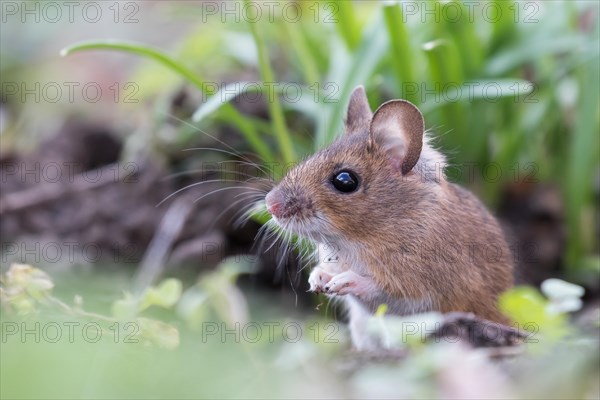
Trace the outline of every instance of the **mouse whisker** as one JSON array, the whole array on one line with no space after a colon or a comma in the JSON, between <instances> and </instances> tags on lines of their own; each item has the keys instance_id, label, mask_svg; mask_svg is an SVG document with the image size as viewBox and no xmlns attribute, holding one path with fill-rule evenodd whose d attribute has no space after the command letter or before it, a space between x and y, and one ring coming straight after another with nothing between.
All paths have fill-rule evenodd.
<instances>
[{"instance_id":1,"label":"mouse whisker","mask_svg":"<svg viewBox=\"0 0 600 400\"><path fill-rule=\"evenodd\" d=\"M235 228L239 228L248 222L251 218L257 207L258 202L254 201L248 204L244 205L230 218L230 222L234 220L233 225ZM251 200L251 198L246 198L245 201Z\"/></svg>"},{"instance_id":2,"label":"mouse whisker","mask_svg":"<svg viewBox=\"0 0 600 400\"><path fill-rule=\"evenodd\" d=\"M182 176L197 174L214 173L221 173L221 180L235 180L239 182L246 182L255 181L258 183L263 184L266 190L271 190L273 183L269 180L265 178L251 174L238 171L234 171L215 169L197 169L193 170L190 170L174 173L167 175L160 180L163 181L170 180ZM238 175L247 178L246 180L236 179Z\"/></svg>"},{"instance_id":3,"label":"mouse whisker","mask_svg":"<svg viewBox=\"0 0 600 400\"><path fill-rule=\"evenodd\" d=\"M182 192L190 189L190 188L210 183L241 183L235 180L229 180L213 179L211 180L196 182L188 185L184 187L177 190L166 197L155 206L158 207L171 198ZM255 188L244 186L240 187L236 185L236 188L244 188L250 190L255 190L259 191L260 190Z\"/></svg>"},{"instance_id":4,"label":"mouse whisker","mask_svg":"<svg viewBox=\"0 0 600 400\"><path fill-rule=\"evenodd\" d=\"M240 203L246 201L252 200L254 198L261 198L264 196L260 193L256 193L249 191L234 196L234 199L243 195L244 197L233 202L228 206L216 217L214 219L212 223L206 231L210 231L220 219L222 217L230 210L235 206ZM237 211L229 221L230 224L232 218L233 218L241 211ZM244 208L248 207L248 204ZM253 204L251 202L250 206Z\"/></svg>"},{"instance_id":5,"label":"mouse whisker","mask_svg":"<svg viewBox=\"0 0 600 400\"><path fill-rule=\"evenodd\" d=\"M265 168L267 167L262 166L257 163L245 161L237 160L226 160L218 162L219 166L221 164L234 164L256 168L259 172L261 172L266 176L271 176L270 172L272 172ZM268 178L263 178L270 181L274 184L275 184L272 179Z\"/></svg>"},{"instance_id":6,"label":"mouse whisker","mask_svg":"<svg viewBox=\"0 0 600 400\"><path fill-rule=\"evenodd\" d=\"M223 141L203 130L197 126L178 117L174 115L169 113L165 113L166 116L175 120L209 137L223 145L232 151L232 155L243 159L247 161L252 162L252 161L240 153L234 148ZM256 154L255 157L260 158ZM261 161L265 161L262 158Z\"/></svg>"},{"instance_id":7,"label":"mouse whisker","mask_svg":"<svg viewBox=\"0 0 600 400\"><path fill-rule=\"evenodd\" d=\"M266 242L274 238L276 242L278 239L277 233L274 228L274 222L270 219L267 223L263 224L255 236L255 241L252 247L253 250L256 246L260 253L266 253L266 250L263 250ZM257 238L261 238L257 243Z\"/></svg>"},{"instance_id":8,"label":"mouse whisker","mask_svg":"<svg viewBox=\"0 0 600 400\"><path fill-rule=\"evenodd\" d=\"M196 203L205 198L212 195L226 190L241 189L246 189L253 190L253 188L250 188L246 186L228 186L230 187L226 187L214 190L208 193L207 193L200 197L195 199L192 203ZM257 191L262 193L262 191L255 189Z\"/></svg>"}]
</instances>

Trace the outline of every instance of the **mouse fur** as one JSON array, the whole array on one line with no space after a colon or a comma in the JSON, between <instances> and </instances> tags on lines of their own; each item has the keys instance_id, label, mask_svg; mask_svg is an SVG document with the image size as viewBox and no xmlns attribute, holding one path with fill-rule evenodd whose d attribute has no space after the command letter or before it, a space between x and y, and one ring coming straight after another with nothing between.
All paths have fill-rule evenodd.
<instances>
[{"instance_id":1,"label":"mouse fur","mask_svg":"<svg viewBox=\"0 0 600 400\"><path fill-rule=\"evenodd\" d=\"M266 203L275 223L281 228L309 239L317 245L319 260L309 278L311 290L344 299L350 314L350 329L355 347L362 349L376 346L366 331L366 319L383 303L387 304L389 313L403 316L432 310L446 313L454 311L471 312L482 318L503 323L508 322L496 306L498 296L512 285L513 278L511 254L499 224L483 204L469 191L447 180L444 173L445 157L432 147L424 131L423 117L415 106L405 100L396 100L385 103L373 114L368 104L364 88L358 86L351 96L345 127L345 134L292 169L267 195ZM340 171L351 171L358 179L358 188L350 193L341 193L331 182Z\"/></svg>"}]
</instances>

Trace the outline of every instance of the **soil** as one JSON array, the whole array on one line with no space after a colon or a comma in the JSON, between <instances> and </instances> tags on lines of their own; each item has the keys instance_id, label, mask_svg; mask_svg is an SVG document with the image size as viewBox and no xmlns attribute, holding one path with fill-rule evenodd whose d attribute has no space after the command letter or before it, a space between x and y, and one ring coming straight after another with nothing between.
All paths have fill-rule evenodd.
<instances>
[{"instance_id":1,"label":"soil","mask_svg":"<svg viewBox=\"0 0 600 400\"><path fill-rule=\"evenodd\" d=\"M161 203L167 196L198 180L194 175L164 179L178 170L178 160L170 160L173 166L171 170L147 158L128 163L119 161L123 145L115 132L103 127L72 119L58 132L43 142L35 152L28 154L3 154L0 160L2 175L2 191L0 199L0 234L3 253L2 268L13 262L28 262L56 270L65 270L79 266L103 266L114 264L138 268L169 208L176 203L190 208L182 228L171 238L166 265L181 266L199 271L212 269L226 257L244 255L245 260L258 261L258 273L251 278L252 283L270 288L296 291L308 304L305 279L301 279L294 256L289 256L284 271L277 265L281 250L276 246L267 252L261 252L271 245L265 242L261 250L255 241L260 225L253 221L236 225L236 216L245 202L234 204L246 190L254 188L252 183L235 183L240 188L211 193L228 185L220 182L211 182L193 187ZM219 176L206 175L201 178L208 181L218 180Z\"/></svg>"},{"instance_id":2,"label":"soil","mask_svg":"<svg viewBox=\"0 0 600 400\"><path fill-rule=\"evenodd\" d=\"M258 273L250 278L253 283L278 290L291 290L302 304L314 304L305 292L308 288L294 255L288 255L286 262L282 262L282 250L277 246L264 253L271 243L265 243L262 249L256 246L260 225L253 220L241 225L234 223L245 202L238 202L242 193L259 188L253 183L234 183L239 188L223 190L229 183L215 182L219 177L205 174L201 177L186 174L170 179L164 178L182 170L181 152L174 152L163 166L148 158L128 163L120 161L123 145L117 134L107 127L71 119L56 134L43 142L35 152L28 154L2 154L0 161L2 176L2 192L0 198L0 231L3 268L14 261L48 265L52 268L65 270L77 265L95 265L118 264L137 269L172 204L188 209L183 225L175 232L168 233L163 267L179 265L195 270L212 269L226 257L253 254L258 262ZM556 187L539 184L518 184L505 188L498 211L516 255L516 283L539 285L545 278L560 275L565 245L564 209ZM207 183L189 188L163 202L165 198L190 184L198 183L203 179ZM183 94L175 103L186 103ZM52 257L58 251L62 257Z\"/></svg>"}]
</instances>

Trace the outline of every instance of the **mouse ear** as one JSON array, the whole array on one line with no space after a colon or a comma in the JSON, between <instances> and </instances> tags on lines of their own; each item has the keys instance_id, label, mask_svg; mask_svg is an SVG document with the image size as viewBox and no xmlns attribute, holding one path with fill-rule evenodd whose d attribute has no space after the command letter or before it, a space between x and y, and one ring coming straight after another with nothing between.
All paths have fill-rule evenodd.
<instances>
[{"instance_id":1,"label":"mouse ear","mask_svg":"<svg viewBox=\"0 0 600 400\"><path fill-rule=\"evenodd\" d=\"M410 172L419 159L422 147L424 130L424 120L422 115L416 106L405 100L391 100L381 105L376 111L371 122L369 132L369 139L370 145L376 143L381 146L388 155L394 164L404 175Z\"/></svg>"},{"instance_id":2,"label":"mouse ear","mask_svg":"<svg viewBox=\"0 0 600 400\"><path fill-rule=\"evenodd\" d=\"M353 90L348 107L345 124L345 128L346 134L368 131L371 120L373 115L369 105L364 87L360 85Z\"/></svg>"}]
</instances>

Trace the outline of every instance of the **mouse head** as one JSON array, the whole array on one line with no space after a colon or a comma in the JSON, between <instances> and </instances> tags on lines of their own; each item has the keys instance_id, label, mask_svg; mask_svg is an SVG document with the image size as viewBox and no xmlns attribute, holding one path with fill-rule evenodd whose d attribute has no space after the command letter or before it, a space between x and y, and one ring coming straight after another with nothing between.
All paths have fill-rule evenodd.
<instances>
[{"instance_id":1,"label":"mouse head","mask_svg":"<svg viewBox=\"0 0 600 400\"><path fill-rule=\"evenodd\" d=\"M424 121L421 112L411 103L404 100L394 100L384 103L372 114L363 86L359 86L353 91L348 108L344 135L291 170L276 187L271 190L266 197L267 208L276 223L283 229L320 242L341 239L361 241L382 231L381 226L400 223L398 218L407 218L418 209L419 197L427 194L426 182L422 180L415 166L419 162L423 152ZM435 152L426 146L428 152Z\"/></svg>"}]
</instances>

